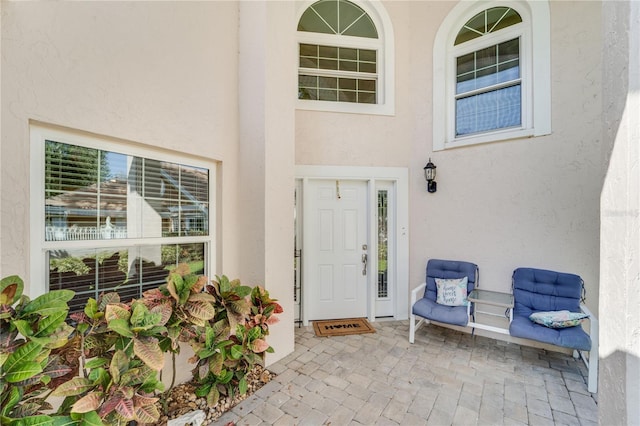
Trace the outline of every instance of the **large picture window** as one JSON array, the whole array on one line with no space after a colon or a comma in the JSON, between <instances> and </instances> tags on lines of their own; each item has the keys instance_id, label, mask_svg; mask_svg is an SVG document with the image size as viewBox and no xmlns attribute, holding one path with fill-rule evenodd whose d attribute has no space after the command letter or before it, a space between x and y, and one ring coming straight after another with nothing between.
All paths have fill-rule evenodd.
<instances>
[{"instance_id":1,"label":"large picture window","mask_svg":"<svg viewBox=\"0 0 640 426\"><path fill-rule=\"evenodd\" d=\"M204 165L171 156L170 161L150 153L128 153L125 146L118 146L88 138L85 145L82 138L70 138L57 134L52 137L35 137L33 142L39 153L35 160L43 171L40 187L42 214L39 226L32 231L37 232L46 283L45 291L64 288L74 290L77 294L70 304L72 310L81 310L89 297L97 298L103 292L117 291L123 300L140 297L143 292L164 283L169 270L179 263L188 263L194 273L205 274L209 268L211 235L210 228L211 168Z\"/></svg>"}]
</instances>

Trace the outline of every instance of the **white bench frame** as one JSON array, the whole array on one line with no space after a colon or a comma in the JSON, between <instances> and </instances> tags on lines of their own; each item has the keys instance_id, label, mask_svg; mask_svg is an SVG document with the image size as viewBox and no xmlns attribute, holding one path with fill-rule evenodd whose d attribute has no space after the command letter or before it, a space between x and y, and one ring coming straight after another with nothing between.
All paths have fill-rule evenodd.
<instances>
[{"instance_id":1,"label":"white bench frame","mask_svg":"<svg viewBox=\"0 0 640 426\"><path fill-rule=\"evenodd\" d=\"M596 316L582 303L580 307L583 313L589 315L590 328L589 333L592 344L590 351L580 351L576 350L573 351L573 357L577 359L581 357L588 370L588 391L596 394L598 386L598 368L599 346L599 322ZM427 283L423 283L411 291L410 306L409 342L414 344L415 338L415 332L424 324L431 323L428 319L422 317L416 322L416 316L412 311L413 306L418 299L418 295L423 295Z\"/></svg>"}]
</instances>

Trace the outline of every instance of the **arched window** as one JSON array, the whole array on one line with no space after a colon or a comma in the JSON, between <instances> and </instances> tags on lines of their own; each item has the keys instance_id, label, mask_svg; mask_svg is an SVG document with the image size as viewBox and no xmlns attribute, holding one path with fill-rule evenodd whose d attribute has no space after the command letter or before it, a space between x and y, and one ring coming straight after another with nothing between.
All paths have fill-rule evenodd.
<instances>
[{"instance_id":1,"label":"arched window","mask_svg":"<svg viewBox=\"0 0 640 426\"><path fill-rule=\"evenodd\" d=\"M486 142L550 134L550 55L549 12L547 2L533 1L512 1L507 3L489 2L460 3L449 14L438 31L434 47L434 88L433 97L434 119L433 146L434 150Z\"/></svg>"},{"instance_id":2,"label":"arched window","mask_svg":"<svg viewBox=\"0 0 640 426\"><path fill-rule=\"evenodd\" d=\"M390 65L392 54L386 46L392 37L388 20L385 13L365 3L357 3L346 0L319 0L303 9L297 27L299 44L298 107L304 109L375 113L392 113L392 73Z\"/></svg>"}]
</instances>

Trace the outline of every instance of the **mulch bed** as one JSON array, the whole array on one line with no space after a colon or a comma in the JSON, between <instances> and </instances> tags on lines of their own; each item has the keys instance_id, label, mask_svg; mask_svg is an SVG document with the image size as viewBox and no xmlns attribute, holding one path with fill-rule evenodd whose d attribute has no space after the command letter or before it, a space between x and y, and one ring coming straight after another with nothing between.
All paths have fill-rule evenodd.
<instances>
[{"instance_id":1,"label":"mulch bed","mask_svg":"<svg viewBox=\"0 0 640 426\"><path fill-rule=\"evenodd\" d=\"M196 396L195 391L198 385L193 381L187 382L176 386L164 394L160 401L156 403L159 410L162 414L160 421L154 425L166 425L168 421L195 410L201 410L205 412L206 416L205 425L210 424L219 418L226 412L255 392L275 377L275 375L261 366L255 366L253 370L247 375L248 390L245 395L236 394L233 398L221 395L217 405L213 407L208 407L205 398ZM163 406L163 399L165 402Z\"/></svg>"}]
</instances>

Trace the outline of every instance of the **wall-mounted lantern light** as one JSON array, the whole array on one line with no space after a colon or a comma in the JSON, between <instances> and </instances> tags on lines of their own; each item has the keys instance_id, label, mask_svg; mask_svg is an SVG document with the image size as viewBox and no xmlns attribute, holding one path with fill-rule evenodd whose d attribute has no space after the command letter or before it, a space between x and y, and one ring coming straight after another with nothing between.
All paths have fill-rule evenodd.
<instances>
[{"instance_id":1,"label":"wall-mounted lantern light","mask_svg":"<svg viewBox=\"0 0 640 426\"><path fill-rule=\"evenodd\" d=\"M435 180L436 174L436 166L431 162L431 158L429 158L429 162L427 164L424 168L424 175L427 182L427 189L429 193L434 193L437 189L437 184Z\"/></svg>"}]
</instances>

